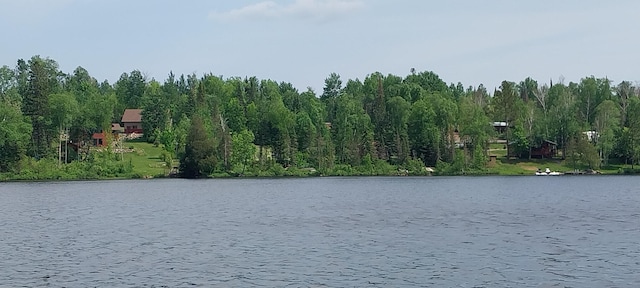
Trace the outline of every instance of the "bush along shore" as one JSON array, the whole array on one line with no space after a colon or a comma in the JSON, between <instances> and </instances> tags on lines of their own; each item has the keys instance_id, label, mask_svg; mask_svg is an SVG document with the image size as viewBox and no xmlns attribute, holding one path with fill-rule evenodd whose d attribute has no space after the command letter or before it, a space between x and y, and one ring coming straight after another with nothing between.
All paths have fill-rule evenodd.
<instances>
[{"instance_id":1,"label":"bush along shore","mask_svg":"<svg viewBox=\"0 0 640 288\"><path fill-rule=\"evenodd\" d=\"M442 165L435 167L426 167L419 161L410 161L404 166L392 165L385 161L365 161L361 166L338 165L322 170L311 167L299 168L294 166L284 167L271 159L263 163L253 162L249 165L226 172L213 172L200 178L267 177L307 177L330 176L442 176L465 175L535 175L536 170L548 168L569 175L616 174L638 174L640 167L632 167L627 164L611 164L599 170L591 170L586 166L572 166L569 161L558 159L541 159L527 160L499 158L495 163L488 163L484 170L463 170L464 165ZM0 181L43 181L121 179L141 179L181 177L176 168L180 166L176 160L168 159L164 150L150 143L142 142L127 143L126 152L117 153L113 151L103 150L92 151L90 155L81 161L75 161L65 164L60 164L54 159L42 159L37 161L26 157L20 164L22 168L19 173L11 172L0 173Z\"/></svg>"}]
</instances>

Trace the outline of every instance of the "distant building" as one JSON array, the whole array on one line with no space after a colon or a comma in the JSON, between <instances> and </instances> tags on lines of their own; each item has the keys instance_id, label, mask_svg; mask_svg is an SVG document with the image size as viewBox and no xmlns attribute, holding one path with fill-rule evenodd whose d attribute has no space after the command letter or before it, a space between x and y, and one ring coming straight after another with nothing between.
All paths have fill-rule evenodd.
<instances>
[{"instance_id":1,"label":"distant building","mask_svg":"<svg viewBox=\"0 0 640 288\"><path fill-rule=\"evenodd\" d=\"M493 126L495 131L499 133L504 133L506 130L508 126L508 124L507 122L503 122L497 121L498 122L493 122L492 125Z\"/></svg>"},{"instance_id":2,"label":"distant building","mask_svg":"<svg viewBox=\"0 0 640 288\"><path fill-rule=\"evenodd\" d=\"M127 134L136 133L143 134L142 123L142 109L126 109L122 117L121 121L124 128L124 133Z\"/></svg>"},{"instance_id":3,"label":"distant building","mask_svg":"<svg viewBox=\"0 0 640 288\"><path fill-rule=\"evenodd\" d=\"M531 158L544 158L549 159L553 158L557 156L557 143L548 140L544 140L541 144L531 147ZM510 153L510 157L525 158L529 156L529 150L523 151L519 151L511 150ZM514 145L515 143L514 141L509 145Z\"/></svg>"},{"instance_id":4,"label":"distant building","mask_svg":"<svg viewBox=\"0 0 640 288\"><path fill-rule=\"evenodd\" d=\"M97 133L93 133L91 138L93 146L100 147L105 147L107 144L106 135L103 130L102 132ZM111 134L112 138L110 139L115 139L115 140L119 139L120 134L124 133L124 128L118 123L112 123L111 126Z\"/></svg>"},{"instance_id":5,"label":"distant building","mask_svg":"<svg viewBox=\"0 0 640 288\"><path fill-rule=\"evenodd\" d=\"M557 156L557 143L548 140L544 140L540 145L531 149L531 157L534 158L545 158L549 159L554 157Z\"/></svg>"},{"instance_id":6,"label":"distant building","mask_svg":"<svg viewBox=\"0 0 640 288\"><path fill-rule=\"evenodd\" d=\"M93 133L91 139L92 137L93 146L99 147L103 147L106 146L106 142L107 143L105 138L106 136L104 132L99 132L101 133Z\"/></svg>"},{"instance_id":7,"label":"distant building","mask_svg":"<svg viewBox=\"0 0 640 288\"><path fill-rule=\"evenodd\" d=\"M112 123L111 126L111 130L114 135L120 134L124 133L125 129L118 123Z\"/></svg>"}]
</instances>

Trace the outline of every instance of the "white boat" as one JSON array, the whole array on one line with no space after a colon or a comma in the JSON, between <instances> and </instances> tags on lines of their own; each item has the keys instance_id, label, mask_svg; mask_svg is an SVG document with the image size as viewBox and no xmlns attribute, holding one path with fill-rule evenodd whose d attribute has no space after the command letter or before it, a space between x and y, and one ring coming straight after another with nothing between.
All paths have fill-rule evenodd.
<instances>
[{"instance_id":1,"label":"white boat","mask_svg":"<svg viewBox=\"0 0 640 288\"><path fill-rule=\"evenodd\" d=\"M564 173L553 171L552 171L548 168L546 168L544 172L539 170L534 174L537 176L556 176L561 175Z\"/></svg>"}]
</instances>

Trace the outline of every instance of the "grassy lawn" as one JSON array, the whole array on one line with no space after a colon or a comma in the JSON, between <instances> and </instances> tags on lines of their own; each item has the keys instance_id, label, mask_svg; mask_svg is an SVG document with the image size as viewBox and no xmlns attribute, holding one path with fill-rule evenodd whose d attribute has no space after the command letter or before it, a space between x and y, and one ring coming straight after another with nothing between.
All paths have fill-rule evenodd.
<instances>
[{"instance_id":1,"label":"grassy lawn","mask_svg":"<svg viewBox=\"0 0 640 288\"><path fill-rule=\"evenodd\" d=\"M508 160L504 157L498 157L498 162L495 166L488 169L491 174L504 175L533 175L539 169L543 170L548 168L553 171L566 172L564 171L574 170L564 165L564 161L555 159L534 159L530 160L524 159L512 159Z\"/></svg>"},{"instance_id":2,"label":"grassy lawn","mask_svg":"<svg viewBox=\"0 0 640 288\"><path fill-rule=\"evenodd\" d=\"M169 170L161 159L160 156L163 151L161 147L156 147L152 144L145 142L125 142L123 146L126 148L133 148L133 152L124 153L124 161L131 161L133 168L133 173L143 176L154 176L167 174Z\"/></svg>"},{"instance_id":3,"label":"grassy lawn","mask_svg":"<svg viewBox=\"0 0 640 288\"><path fill-rule=\"evenodd\" d=\"M489 152L488 150L489 155L495 155L499 157L497 158L506 157L507 154L506 145L507 144L503 144L493 143L489 145Z\"/></svg>"},{"instance_id":4,"label":"grassy lawn","mask_svg":"<svg viewBox=\"0 0 640 288\"><path fill-rule=\"evenodd\" d=\"M573 164L569 161L558 159L515 159L513 158L508 160L503 156L499 156L495 165L488 167L489 174L504 175L533 175L537 169L543 170L548 168L552 171L556 171L565 173L576 170L583 171L589 168L585 166L580 166L574 167ZM616 163L601 167L596 170L602 174L621 174L625 169L629 170L631 166L622 164Z\"/></svg>"},{"instance_id":5,"label":"grassy lawn","mask_svg":"<svg viewBox=\"0 0 640 288\"><path fill-rule=\"evenodd\" d=\"M489 165L487 173L495 175L534 175L537 169L543 170L547 168L553 171L566 172L575 170L571 162L558 159L506 159L506 150L504 144L490 144L489 155L497 155L497 160L495 164ZM130 141L124 143L123 148L133 148L133 152L124 153L124 160L132 162L134 175L157 177L159 175L167 175L170 169L165 164L160 157L163 152L162 147L156 147L152 144L142 141ZM620 174L625 169L629 169L631 165L627 165L615 163L598 169L602 174ZM177 159L174 159L173 166L179 165ZM575 167L579 170L584 170L588 167Z\"/></svg>"}]
</instances>

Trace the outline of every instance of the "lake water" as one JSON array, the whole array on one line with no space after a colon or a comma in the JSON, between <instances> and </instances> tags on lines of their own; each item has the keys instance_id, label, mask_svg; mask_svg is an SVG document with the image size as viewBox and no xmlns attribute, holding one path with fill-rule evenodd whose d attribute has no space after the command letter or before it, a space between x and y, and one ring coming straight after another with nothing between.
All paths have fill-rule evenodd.
<instances>
[{"instance_id":1,"label":"lake water","mask_svg":"<svg viewBox=\"0 0 640 288\"><path fill-rule=\"evenodd\" d=\"M0 286L5 287L640 287L640 177L606 176L559 177L423 177L185 180L176 179L43 183L0 183Z\"/></svg>"}]
</instances>

